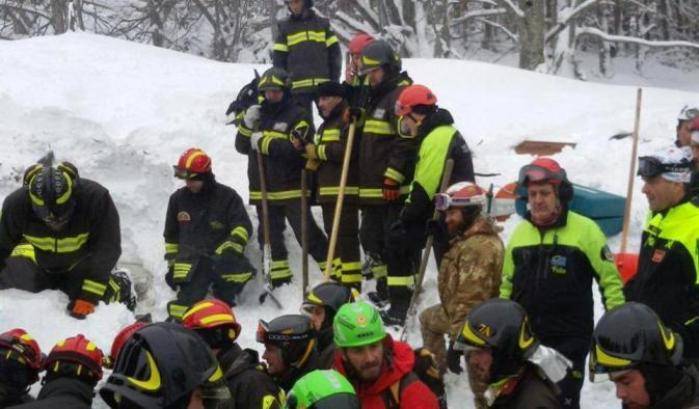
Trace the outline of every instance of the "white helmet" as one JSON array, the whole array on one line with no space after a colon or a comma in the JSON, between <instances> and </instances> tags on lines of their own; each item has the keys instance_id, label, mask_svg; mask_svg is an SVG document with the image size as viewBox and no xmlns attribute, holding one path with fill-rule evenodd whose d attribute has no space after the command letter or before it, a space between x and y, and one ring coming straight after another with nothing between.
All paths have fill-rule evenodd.
<instances>
[{"instance_id":1,"label":"white helmet","mask_svg":"<svg viewBox=\"0 0 699 409\"><path fill-rule=\"evenodd\" d=\"M678 116L678 121L688 121L694 119L695 117L699 117L699 107L690 105L685 105L680 112Z\"/></svg>"},{"instance_id":2,"label":"white helmet","mask_svg":"<svg viewBox=\"0 0 699 409\"><path fill-rule=\"evenodd\" d=\"M443 211L451 208L458 207L462 208L467 207L479 206L484 207L487 203L487 192L472 182L458 182L447 189L445 193L442 193L435 196L435 206L437 210Z\"/></svg>"}]
</instances>

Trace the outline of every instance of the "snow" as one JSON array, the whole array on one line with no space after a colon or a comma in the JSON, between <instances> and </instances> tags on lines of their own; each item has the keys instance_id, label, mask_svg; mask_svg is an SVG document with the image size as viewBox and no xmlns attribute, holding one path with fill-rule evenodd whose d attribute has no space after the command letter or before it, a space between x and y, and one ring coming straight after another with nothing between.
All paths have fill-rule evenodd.
<instances>
[{"instance_id":1,"label":"snow","mask_svg":"<svg viewBox=\"0 0 699 409\"><path fill-rule=\"evenodd\" d=\"M222 63L116 39L80 33L0 43L0 147L0 200L19 187L24 169L52 148L59 159L74 161L82 177L96 180L109 188L120 211L124 262L141 264L156 275L155 279L137 273L136 282L147 293L137 312L151 311L157 319L165 318L165 305L174 295L159 278L164 271L162 234L164 214L169 194L179 186L170 167L189 146L203 147L212 157L217 178L247 198L246 159L234 150L234 128L225 126L224 110L240 88L250 80L253 68L263 71L264 66ZM611 135L632 129L636 87L582 82L478 62L416 59L403 62L414 79L431 87L439 97L439 104L454 113L456 123L474 152L477 172L500 172L501 176L480 180L481 185L502 185L515 179L520 166L530 161L532 157L515 155L511 148L526 138L578 143L576 149L568 148L556 156L574 182L625 195L632 139L608 140ZM102 306L84 321L73 320L65 314L66 296L53 290L34 295L16 290L0 291L0 330L21 326L35 336L46 353L57 340L82 332L108 353L114 334L134 318L123 306ZM649 87L644 89L639 155L673 143L677 111L687 103L699 103L699 93ZM246 347L259 347L253 339L258 319L270 319L280 313L269 303L258 305L259 281L249 284L236 313L244 328L239 342ZM612 384L585 384L582 400L582 408L618 407ZM647 205L635 181L629 249L637 248ZM447 375L451 407L472 407L465 376ZM300 303L300 287L297 283L278 291L285 313L295 313ZM437 301L434 264L430 264L421 309ZM300 251L289 230L287 238L292 268L300 270ZM421 342L416 321L409 321L409 339L415 346ZM630 74L623 77L624 84L652 83L652 78L635 78ZM311 262L311 282L322 280L316 265ZM252 244L247 251L252 260L260 260L259 250ZM505 239L518 220L515 216L505 223ZM619 236L609 239L612 250L619 248ZM253 208L248 210L256 223Z\"/></svg>"}]
</instances>

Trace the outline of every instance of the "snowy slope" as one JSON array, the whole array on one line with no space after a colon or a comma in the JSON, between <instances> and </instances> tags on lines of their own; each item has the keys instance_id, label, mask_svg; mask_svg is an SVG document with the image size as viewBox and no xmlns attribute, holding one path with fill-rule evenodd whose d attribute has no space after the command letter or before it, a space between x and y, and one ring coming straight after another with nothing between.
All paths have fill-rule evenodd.
<instances>
[{"instance_id":1,"label":"snowy slope","mask_svg":"<svg viewBox=\"0 0 699 409\"><path fill-rule=\"evenodd\" d=\"M148 290L147 300L139 307L141 311L153 311L157 318L165 318L164 305L174 295L158 278L164 270L162 239L163 218L169 194L179 185L170 168L182 151L191 146L201 147L212 155L217 178L247 197L246 158L234 151L234 128L225 126L224 110L239 88L251 79L253 65L226 64L156 48L86 33L0 43L0 200L20 186L23 169L43 155L50 146L59 158L75 162L82 177L98 180L110 189L120 212L123 238L123 262L141 263L158 276L153 280L139 276L139 285ZM631 140L609 141L609 136L632 127L636 88L578 82L484 63L448 60L408 60L404 63L415 80L433 88L441 105L455 113L456 122L475 154L477 172L501 172L503 176L481 181L485 187L489 183L503 184L516 178L518 168L532 158L515 155L511 148L525 138L577 142L577 149L568 149L556 157L567 169L572 181L624 195L625 191ZM83 322L69 319L64 312L66 297L56 291L34 295L14 290L0 291L0 330L20 326L31 331L46 351L59 339L82 331L107 352L117 330L133 318L122 306L101 307ZM673 142L676 111L686 102L699 103L699 94L647 87L644 92L640 154ZM279 313L269 304L260 307L256 300L260 288L257 282L250 286L236 313L244 327L240 343L252 348L258 318L270 319ZM611 384L585 385L583 404L584 408L616 407ZM636 248L646 207L638 182L635 190L630 248ZM463 396L470 396L464 378L450 377L450 399L453 407L472 407ZM301 290L295 285L279 291L287 313L298 311ZM436 301L435 270L430 266L424 307ZM292 266L300 271L300 252L291 235L287 235ZM409 339L418 345L420 336L413 321ZM317 268L312 262L312 282L321 280ZM259 250L249 245L249 256L259 260ZM518 221L514 217L505 224L507 234ZM609 241L613 248L618 246L618 236Z\"/></svg>"}]
</instances>

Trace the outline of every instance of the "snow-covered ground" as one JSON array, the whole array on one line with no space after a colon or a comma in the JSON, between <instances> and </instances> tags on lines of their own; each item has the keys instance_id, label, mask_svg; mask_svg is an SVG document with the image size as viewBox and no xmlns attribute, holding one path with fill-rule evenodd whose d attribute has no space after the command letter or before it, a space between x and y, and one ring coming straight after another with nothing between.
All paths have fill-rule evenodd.
<instances>
[{"instance_id":1,"label":"snow-covered ground","mask_svg":"<svg viewBox=\"0 0 699 409\"><path fill-rule=\"evenodd\" d=\"M239 88L250 80L253 68L265 69L260 66L221 63L161 49L86 33L0 43L0 200L20 186L23 170L52 148L59 159L74 161L82 177L97 180L110 189L120 212L123 242L123 262L141 264L155 273L155 279L138 277L139 287L147 289L147 298L139 307L139 312L152 312L157 319L165 318L165 304L173 295L160 278L164 271L162 230L167 198L180 183L172 176L171 166L186 148L197 145L212 155L216 177L247 197L246 158L234 151L235 128L225 125L224 110ZM492 182L499 186L515 179L520 166L530 161L532 157L515 155L512 147L526 138L576 142L577 146L556 156L574 182L625 195L632 140L608 140L611 135L632 129L636 88L576 81L489 64L454 60L406 60L405 65L415 81L430 86L438 96L440 105L454 112L457 124L475 154L476 171L485 173L498 172L503 176L480 180L485 187ZM102 306L84 321L73 320L65 314L66 296L55 291L36 295L14 290L0 291L0 330L21 326L34 335L47 352L58 339L82 332L108 353L114 334L134 318L123 306ZM687 102L699 104L699 94L659 88L644 88L640 154L672 143L677 112ZM280 313L269 304L258 305L259 283L250 283L236 313L243 326L240 344L255 348L254 335L258 318L270 319ZM611 384L584 385L582 408L618 407ZM636 182L629 248L637 248L641 227L647 207ZM449 376L449 399L452 408L472 408L464 377ZM286 313L297 312L301 300L299 284L278 290ZM422 307L437 301L434 265L429 268ZM293 269L300 271L300 252L291 234L287 236ZM409 323L409 340L416 345L421 341L415 321ZM518 220L515 216L505 223L505 239ZM311 263L312 282L320 281L320 271ZM254 261L259 259L259 252L253 244L247 251ZM619 236L609 239L613 250L619 248ZM628 75L623 77L624 83L632 83Z\"/></svg>"}]
</instances>

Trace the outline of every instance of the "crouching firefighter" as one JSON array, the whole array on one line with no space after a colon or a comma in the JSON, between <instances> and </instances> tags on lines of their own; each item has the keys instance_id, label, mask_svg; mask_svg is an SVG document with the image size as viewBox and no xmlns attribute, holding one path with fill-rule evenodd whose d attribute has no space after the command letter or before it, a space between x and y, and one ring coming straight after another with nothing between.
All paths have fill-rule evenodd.
<instances>
[{"instance_id":1,"label":"crouching firefighter","mask_svg":"<svg viewBox=\"0 0 699 409\"><path fill-rule=\"evenodd\" d=\"M201 149L191 148L183 153L174 168L176 177L184 180L186 185L171 195L168 205L164 235L166 250L165 257L170 265L165 280L171 288L178 290L177 299L168 303L168 312L172 320L180 321L190 305L205 298L211 285L216 297L231 305L235 304L236 297L256 272L245 256L244 251L252 230L252 225L242 200L235 190L216 181L212 170L210 157Z\"/></svg>"},{"instance_id":2,"label":"crouching firefighter","mask_svg":"<svg viewBox=\"0 0 699 409\"><path fill-rule=\"evenodd\" d=\"M123 273L111 274L121 253L121 239L118 213L108 190L97 182L79 177L77 168L69 162L61 162L56 166L38 163L31 166L25 171L22 188L16 190L5 199L0 218L0 289L15 288L36 293L48 289L59 289L68 295L69 301L67 308L71 316L81 319L93 312L99 301L110 302L123 302L131 308L135 307L135 300L132 296L130 279Z\"/></svg>"}]
</instances>

